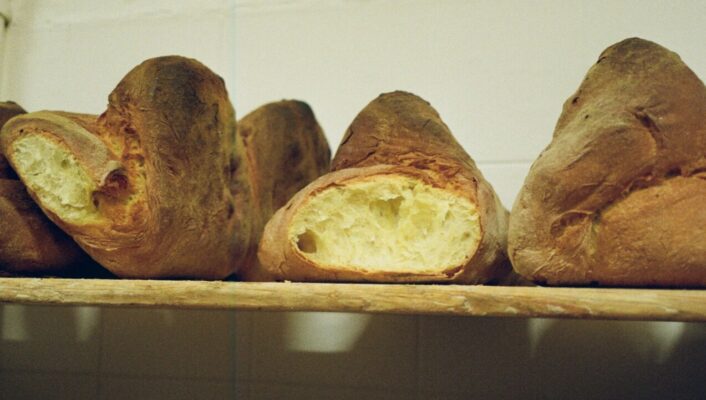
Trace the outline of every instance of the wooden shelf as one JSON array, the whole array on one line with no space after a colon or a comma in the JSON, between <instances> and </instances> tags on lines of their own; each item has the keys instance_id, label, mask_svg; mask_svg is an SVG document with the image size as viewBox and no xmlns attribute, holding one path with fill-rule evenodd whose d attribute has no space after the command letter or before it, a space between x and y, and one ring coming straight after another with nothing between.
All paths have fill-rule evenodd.
<instances>
[{"instance_id":1,"label":"wooden shelf","mask_svg":"<svg viewBox=\"0 0 706 400\"><path fill-rule=\"evenodd\" d=\"M195 309L216 309L282 311L322 311L438 315L520 317L686 321L706 321L706 290L615 289L436 285L329 284L321 283L268 283L94 279L37 278L0 278L0 303L48 305L84 305L149 307Z\"/></svg>"}]
</instances>

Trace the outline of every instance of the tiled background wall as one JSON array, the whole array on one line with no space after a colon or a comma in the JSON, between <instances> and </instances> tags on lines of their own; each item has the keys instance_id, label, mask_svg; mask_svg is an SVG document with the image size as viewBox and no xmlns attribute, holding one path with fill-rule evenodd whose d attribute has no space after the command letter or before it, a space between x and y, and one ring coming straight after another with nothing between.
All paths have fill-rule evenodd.
<instances>
[{"instance_id":1,"label":"tiled background wall","mask_svg":"<svg viewBox=\"0 0 706 400\"><path fill-rule=\"evenodd\" d=\"M571 94L603 48L623 38L638 35L675 49L700 76L705 77L706 3L698 1L372 1L368 0L178 1L0 0L0 8L13 18L0 46L0 98L16 100L29 110L58 109L98 113L105 107L107 93L130 68L148 57L177 53L198 58L225 78L239 117L266 101L294 97L311 103L334 149L354 114L379 93L400 88L420 94L434 105L510 207L531 162L549 140L563 100ZM502 319L300 313L261 313L70 307L32 307L0 305L0 399L98 399L283 399L702 398L706 390L706 324Z\"/></svg>"}]
</instances>

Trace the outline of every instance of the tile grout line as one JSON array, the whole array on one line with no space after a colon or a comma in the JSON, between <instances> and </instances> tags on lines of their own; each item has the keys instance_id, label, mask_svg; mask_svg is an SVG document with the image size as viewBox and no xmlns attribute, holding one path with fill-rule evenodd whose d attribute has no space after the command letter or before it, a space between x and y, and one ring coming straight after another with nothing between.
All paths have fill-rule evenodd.
<instances>
[{"instance_id":1,"label":"tile grout line","mask_svg":"<svg viewBox=\"0 0 706 400\"><path fill-rule=\"evenodd\" d=\"M247 324L248 328L248 333L247 342L248 350L246 362L246 366L247 370L246 375L248 383L246 389L246 395L248 400L252 397L252 384L251 384L253 376L253 357L254 353L252 350L254 347L255 316L256 314L252 312L248 312Z\"/></svg>"},{"instance_id":2,"label":"tile grout line","mask_svg":"<svg viewBox=\"0 0 706 400\"><path fill-rule=\"evenodd\" d=\"M22 375L42 375L57 376L90 377L94 375L94 372L87 372L71 371L65 372L58 370L27 370L7 368L0 368L0 373L8 373Z\"/></svg>"},{"instance_id":3,"label":"tile grout line","mask_svg":"<svg viewBox=\"0 0 706 400\"><path fill-rule=\"evenodd\" d=\"M384 393L388 394L392 392L396 395L402 393L406 393L404 389L395 388L391 390L387 387L377 386L351 385L345 384L320 384L296 382L274 381L268 381L260 380L262 381L247 382L251 385L272 385L293 387L300 388L329 389L336 390L341 389L353 391L366 391Z\"/></svg>"},{"instance_id":4,"label":"tile grout line","mask_svg":"<svg viewBox=\"0 0 706 400\"><path fill-rule=\"evenodd\" d=\"M316 384L308 382L276 380L254 380L252 381L248 380L247 383L256 385L273 384L282 386L311 387L329 389L340 389L363 390L384 392L388 391L388 387L384 386L357 385L345 384L332 384L330 383Z\"/></svg>"},{"instance_id":5,"label":"tile grout line","mask_svg":"<svg viewBox=\"0 0 706 400\"><path fill-rule=\"evenodd\" d=\"M231 362L233 366L233 370L230 383L231 397L237 399L236 395L238 391L238 384L246 383L246 399L249 398L249 374L247 360L244 368L248 374L245 379L238 379L238 371L242 366L238 366L238 343L237 339L238 335L238 327L243 325L238 324L237 319L238 309L231 312L230 324L231 334ZM249 330L249 325L250 321L248 317L244 326L245 330ZM250 347L250 343L246 343L246 346Z\"/></svg>"},{"instance_id":6,"label":"tile grout line","mask_svg":"<svg viewBox=\"0 0 706 400\"><path fill-rule=\"evenodd\" d=\"M418 315L416 322L416 341L415 345L416 349L415 356L415 368L416 382L415 386L416 392L415 398L419 400L423 400L422 395L421 369L422 355L421 347L422 343L422 316Z\"/></svg>"},{"instance_id":7,"label":"tile grout line","mask_svg":"<svg viewBox=\"0 0 706 400\"><path fill-rule=\"evenodd\" d=\"M255 324L255 316L256 314L252 312L248 312L248 319L247 323L249 332L248 333L247 342L248 350L246 362L247 371L246 376L248 381L253 381L253 364L254 366L253 358L254 352L252 351L254 348Z\"/></svg>"},{"instance_id":8,"label":"tile grout line","mask_svg":"<svg viewBox=\"0 0 706 400\"><path fill-rule=\"evenodd\" d=\"M105 327L105 321L104 314L105 308L99 306L99 317L100 319L98 337L98 359L97 368L95 372L96 378L96 397L97 399L102 397L102 390L103 362L103 358Z\"/></svg>"},{"instance_id":9,"label":"tile grout line","mask_svg":"<svg viewBox=\"0 0 706 400\"><path fill-rule=\"evenodd\" d=\"M217 383L229 383L233 380L229 378L216 378L200 377L178 376L141 375L135 375L116 373L111 373L103 375L104 378L112 379L133 380L153 381L157 380L168 381L192 382ZM89 373L64 373L67 375L92 375ZM249 383L249 381L240 381L245 383ZM40 374L44 372L36 372ZM24 370L19 372L25 372ZM56 374L52 372L51 374Z\"/></svg>"},{"instance_id":10,"label":"tile grout line","mask_svg":"<svg viewBox=\"0 0 706 400\"><path fill-rule=\"evenodd\" d=\"M229 389L230 390L229 397L235 398L236 389L237 385L237 380L236 378L238 369L236 356L237 352L237 330L236 315L237 311L233 310L235 311L228 312L229 318L229 322L228 326L229 332L229 340L230 344L229 349L229 363L232 367L231 375L229 377L232 382L230 382Z\"/></svg>"},{"instance_id":11,"label":"tile grout line","mask_svg":"<svg viewBox=\"0 0 706 400\"><path fill-rule=\"evenodd\" d=\"M235 397L235 391L236 381L235 377L238 372L238 364L236 363L235 356L238 346L235 340L235 329L236 325L235 316L236 311L226 311L228 318L228 329L226 332L226 337L228 341L228 364L229 368L232 368L228 377L229 384L228 387L228 397L233 398Z\"/></svg>"},{"instance_id":12,"label":"tile grout line","mask_svg":"<svg viewBox=\"0 0 706 400\"><path fill-rule=\"evenodd\" d=\"M231 379L217 378L210 378L188 377L179 377L157 376L136 376L117 374L109 374L105 377L126 380L157 381L155 380L170 381L188 382L217 383L229 383Z\"/></svg>"}]
</instances>

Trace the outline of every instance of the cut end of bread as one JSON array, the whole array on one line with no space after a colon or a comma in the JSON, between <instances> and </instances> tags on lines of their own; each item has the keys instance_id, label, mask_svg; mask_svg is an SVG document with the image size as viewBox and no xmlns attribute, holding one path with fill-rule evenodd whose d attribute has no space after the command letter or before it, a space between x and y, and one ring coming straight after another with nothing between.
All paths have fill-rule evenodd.
<instances>
[{"instance_id":1,"label":"cut end of bread","mask_svg":"<svg viewBox=\"0 0 706 400\"><path fill-rule=\"evenodd\" d=\"M65 221L74 224L81 224L93 222L99 218L99 214L93 200L93 193L96 188L88 174L80 165L74 156L58 142L38 134L22 136L13 142L11 151L14 164L18 173L29 188L38 198L42 205Z\"/></svg>"},{"instance_id":2,"label":"cut end of bread","mask_svg":"<svg viewBox=\"0 0 706 400\"><path fill-rule=\"evenodd\" d=\"M326 269L345 271L361 271L371 273L424 274L441 274L465 265L477 249L481 236L479 213L476 205L467 199L407 176L399 175L377 175L363 179L351 181L342 186L333 186L315 194L308 202L302 205L293 217L289 232L289 240L302 256Z\"/></svg>"}]
</instances>

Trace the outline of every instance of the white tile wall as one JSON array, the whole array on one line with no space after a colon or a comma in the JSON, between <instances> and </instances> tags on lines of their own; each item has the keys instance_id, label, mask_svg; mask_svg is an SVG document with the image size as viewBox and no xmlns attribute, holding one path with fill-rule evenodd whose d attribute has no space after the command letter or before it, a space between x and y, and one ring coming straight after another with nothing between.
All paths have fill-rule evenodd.
<instances>
[{"instance_id":1,"label":"white tile wall","mask_svg":"<svg viewBox=\"0 0 706 400\"><path fill-rule=\"evenodd\" d=\"M173 3L189 4L189 2L154 2L142 1L90 2L78 0L62 0L63 6L56 6L35 16L34 12L43 10L46 2L31 0L13 1L13 22L5 37L4 73L1 83L3 97L12 98L29 110L50 109L69 110L90 113L99 113L105 110L108 94L129 70L147 58L165 55L178 54L198 59L223 76L226 82L233 82L231 60L223 55L234 52L228 22L234 19L232 11L201 9L193 5L179 14L170 13L161 17L159 11L163 6ZM137 10L114 15L110 8L105 10L88 7L95 12L73 17L74 11L99 3L112 4L123 3L124 9L131 10L132 4L146 5L153 2L155 10ZM99 15L95 20L90 16ZM231 94L234 89L229 84Z\"/></svg>"},{"instance_id":2,"label":"white tile wall","mask_svg":"<svg viewBox=\"0 0 706 400\"><path fill-rule=\"evenodd\" d=\"M351 347L323 353L312 342L312 351L288 349L288 313L253 313L104 309L101 316L103 333L96 336L93 354L102 361L89 369L76 370L74 362L61 347L69 340L60 334L43 337L44 346L35 344L36 337L24 339L26 353L4 353L0 376L0 399L50 398L65 399L181 399L192 398L217 399L300 399L311 398L432 399L491 398L694 398L705 390L702 367L706 361L706 324L684 324L675 347L662 361L658 356L662 337L649 322L623 322L552 320L538 340L535 351L531 350L528 320L492 318L372 316L363 324L360 336ZM46 310L42 307L24 307L26 314L41 316ZM312 327L319 335L340 335L346 332ZM0 340L0 349L13 348L17 338ZM59 361L47 363L49 357L63 357L67 367L61 369ZM56 331L55 325L30 330ZM59 313L74 310L66 307L53 309ZM225 345L223 336L232 337ZM117 318L108 315L112 312L120 314Z\"/></svg>"},{"instance_id":3,"label":"white tile wall","mask_svg":"<svg viewBox=\"0 0 706 400\"><path fill-rule=\"evenodd\" d=\"M94 317L76 312L82 308L50 307L29 307L17 305L0 306L0 315L2 338L2 345L0 345L0 369L19 371L51 371L69 373L90 373L96 371L99 365L100 343L100 331L96 330L89 335L84 334L77 323L79 319L88 322Z\"/></svg>"},{"instance_id":4,"label":"white tile wall","mask_svg":"<svg viewBox=\"0 0 706 400\"><path fill-rule=\"evenodd\" d=\"M549 140L563 102L578 86L584 74L605 47L624 38L637 35L657 41L680 53L695 70L706 76L706 59L701 48L701 41L706 33L702 20L706 12L706 3L695 0L683 2L678 7L670 2L626 0L612 2L560 1L485 0L391 1L282 1L290 6L285 10L253 1L253 6L239 10L236 28L236 49L235 104L241 111L248 111L265 102L282 97L297 97L310 101L333 145L337 145L347 126L362 107L381 92L399 89L412 91L429 100L476 161L532 161Z\"/></svg>"},{"instance_id":5,"label":"white tile wall","mask_svg":"<svg viewBox=\"0 0 706 400\"><path fill-rule=\"evenodd\" d=\"M531 163L519 162L510 163L502 162L500 163L479 163L478 167L482 172L484 176L493 186L505 207L510 210L519 191L530 168Z\"/></svg>"},{"instance_id":6,"label":"white tile wall","mask_svg":"<svg viewBox=\"0 0 706 400\"><path fill-rule=\"evenodd\" d=\"M100 385L100 394L99 399L104 400L150 399L191 400L195 399L214 400L234 398L234 385L227 381L213 381L198 379L166 379L144 378L102 378Z\"/></svg>"},{"instance_id":7,"label":"white tile wall","mask_svg":"<svg viewBox=\"0 0 706 400\"><path fill-rule=\"evenodd\" d=\"M419 353L420 363L418 382L420 391L428 393L446 393L451 394L472 393L479 398L516 398L528 393L532 387L529 339L527 333L527 321L523 319L429 317L423 319L421 324Z\"/></svg>"},{"instance_id":8,"label":"white tile wall","mask_svg":"<svg viewBox=\"0 0 706 400\"><path fill-rule=\"evenodd\" d=\"M404 391L376 389L367 389L344 387L340 386L330 387L319 385L256 384L252 386L251 400L260 400L283 399L291 400L326 399L349 400L356 400L360 399L373 400L401 400L416 399L416 392L408 390Z\"/></svg>"},{"instance_id":9,"label":"white tile wall","mask_svg":"<svg viewBox=\"0 0 706 400\"><path fill-rule=\"evenodd\" d=\"M255 318L254 332L255 332L251 355L251 380L259 382L278 382L339 387L354 387L376 389L406 389L414 386L416 381L418 331L417 317L401 316L379 316L366 322L353 346L340 352L298 351L287 347L287 335L292 334L285 329L288 315L283 313L263 313ZM329 329L322 332L326 335L342 335L347 333L344 329ZM320 326L311 328L322 330Z\"/></svg>"},{"instance_id":10,"label":"white tile wall","mask_svg":"<svg viewBox=\"0 0 706 400\"><path fill-rule=\"evenodd\" d=\"M233 337L235 356L232 362L235 370L234 376L236 380L245 382L251 379L252 362L253 332L253 321L256 317L256 313L248 312L237 312L234 316L235 327L230 332Z\"/></svg>"},{"instance_id":11,"label":"white tile wall","mask_svg":"<svg viewBox=\"0 0 706 400\"><path fill-rule=\"evenodd\" d=\"M0 370L0 398L4 399L21 400L54 399L92 400L98 398L98 389L97 378L90 374L70 374L58 372L45 373L39 372L19 372Z\"/></svg>"},{"instance_id":12,"label":"white tile wall","mask_svg":"<svg viewBox=\"0 0 706 400\"><path fill-rule=\"evenodd\" d=\"M234 319L231 313L219 311L197 311L151 310L109 308L103 311L103 334L100 369L111 375L211 379L228 380L234 376L234 365L233 361L235 354Z\"/></svg>"},{"instance_id":13,"label":"white tile wall","mask_svg":"<svg viewBox=\"0 0 706 400\"><path fill-rule=\"evenodd\" d=\"M310 102L334 148L351 120L364 105L381 92L397 89L412 90L431 101L495 187L507 208L511 206L532 160L548 142L562 103L578 85L587 68L607 45L634 34L658 41L678 52L699 75L705 78L706 1L684 0L679 3L629 0L608 2L500 0L381 1L347 0L232 0L184 1L0 0L0 6L14 21L0 37L0 99L14 99L29 109L59 109L98 113L105 107L107 93L128 70L147 57L177 53L198 58L224 77L240 117L264 102L284 98L298 98ZM203 399L324 399L611 398L701 398L706 390L706 325L627 322L272 313L36 307L0 306L0 399Z\"/></svg>"}]
</instances>

